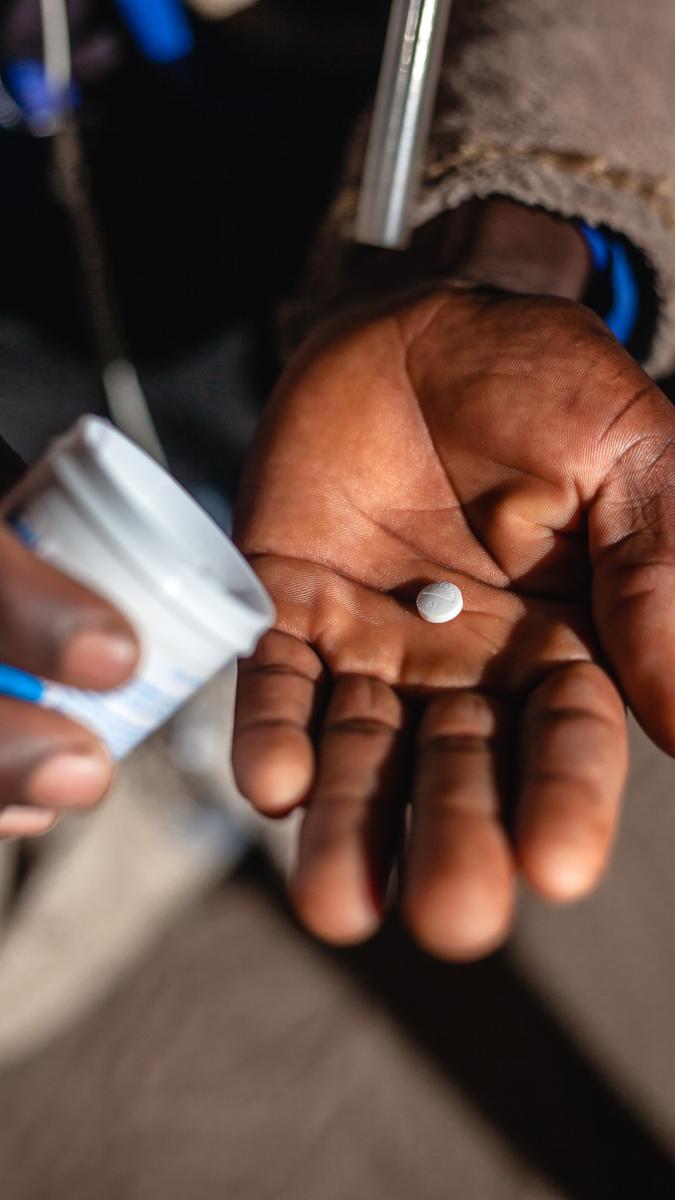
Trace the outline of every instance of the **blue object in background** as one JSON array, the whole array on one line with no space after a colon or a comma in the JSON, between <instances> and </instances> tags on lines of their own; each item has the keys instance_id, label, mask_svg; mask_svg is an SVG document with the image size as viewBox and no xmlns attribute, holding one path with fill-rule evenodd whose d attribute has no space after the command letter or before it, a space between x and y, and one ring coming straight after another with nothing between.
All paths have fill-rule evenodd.
<instances>
[{"instance_id":1,"label":"blue object in background","mask_svg":"<svg viewBox=\"0 0 675 1200\"><path fill-rule=\"evenodd\" d=\"M38 677L6 665L0 663L0 695L9 696L29 703L39 703L45 693L45 685Z\"/></svg>"},{"instance_id":2,"label":"blue object in background","mask_svg":"<svg viewBox=\"0 0 675 1200\"><path fill-rule=\"evenodd\" d=\"M142 53L150 60L157 63L170 63L185 57L194 47L194 34L181 0L116 0L119 11Z\"/></svg>"},{"instance_id":3,"label":"blue object in background","mask_svg":"<svg viewBox=\"0 0 675 1200\"><path fill-rule=\"evenodd\" d=\"M52 132L54 125L68 108L76 108L79 98L79 94L76 85L72 84L67 94L48 78L42 61L29 59L23 60L16 59L7 63L4 68L4 76L12 96L35 132Z\"/></svg>"}]
</instances>

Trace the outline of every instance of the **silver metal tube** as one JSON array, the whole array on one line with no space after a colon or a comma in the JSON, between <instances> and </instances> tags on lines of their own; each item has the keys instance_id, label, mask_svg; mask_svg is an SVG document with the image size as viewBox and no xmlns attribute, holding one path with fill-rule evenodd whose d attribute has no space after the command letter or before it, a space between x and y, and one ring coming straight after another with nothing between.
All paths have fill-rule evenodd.
<instances>
[{"instance_id":1,"label":"silver metal tube","mask_svg":"<svg viewBox=\"0 0 675 1200\"><path fill-rule=\"evenodd\" d=\"M452 0L393 0L368 143L354 236L357 242L391 248L403 247L408 240L410 207L415 193L437 89Z\"/></svg>"}]
</instances>

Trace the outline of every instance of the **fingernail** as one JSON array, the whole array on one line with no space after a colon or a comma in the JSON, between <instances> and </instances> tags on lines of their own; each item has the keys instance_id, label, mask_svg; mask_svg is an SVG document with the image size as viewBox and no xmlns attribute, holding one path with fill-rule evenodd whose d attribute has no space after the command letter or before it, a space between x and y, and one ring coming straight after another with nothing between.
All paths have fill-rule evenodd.
<instances>
[{"instance_id":1,"label":"fingernail","mask_svg":"<svg viewBox=\"0 0 675 1200\"><path fill-rule=\"evenodd\" d=\"M28 806L11 805L0 810L0 838L23 837L35 836L46 832L53 827L59 816L53 811L46 809Z\"/></svg>"},{"instance_id":2,"label":"fingernail","mask_svg":"<svg viewBox=\"0 0 675 1200\"><path fill-rule=\"evenodd\" d=\"M96 688L114 687L129 675L137 660L138 648L133 638L120 630L99 629L84 630L73 637L66 648L64 667L69 676L76 677L80 686Z\"/></svg>"},{"instance_id":3,"label":"fingernail","mask_svg":"<svg viewBox=\"0 0 675 1200\"><path fill-rule=\"evenodd\" d=\"M95 803L102 797L110 782L112 767L106 751L101 747L100 753L64 753L41 762L29 776L25 788L26 794L30 801L39 805L55 805L60 807L79 806Z\"/></svg>"}]
</instances>

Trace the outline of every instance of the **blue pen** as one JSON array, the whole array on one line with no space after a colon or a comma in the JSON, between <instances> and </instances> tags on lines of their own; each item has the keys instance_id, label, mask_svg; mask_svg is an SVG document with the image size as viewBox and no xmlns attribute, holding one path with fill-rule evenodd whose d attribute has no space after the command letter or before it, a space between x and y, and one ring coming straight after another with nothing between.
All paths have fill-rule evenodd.
<instances>
[{"instance_id":1,"label":"blue pen","mask_svg":"<svg viewBox=\"0 0 675 1200\"><path fill-rule=\"evenodd\" d=\"M42 680L33 675L13 667L0 663L0 695L8 696L28 703L40 703L44 696L46 688Z\"/></svg>"}]
</instances>

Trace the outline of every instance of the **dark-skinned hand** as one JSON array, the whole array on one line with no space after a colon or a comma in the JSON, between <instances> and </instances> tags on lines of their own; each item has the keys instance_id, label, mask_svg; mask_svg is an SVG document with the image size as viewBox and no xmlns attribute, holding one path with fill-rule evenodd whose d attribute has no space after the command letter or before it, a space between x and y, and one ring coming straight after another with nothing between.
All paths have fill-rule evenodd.
<instances>
[{"instance_id":1,"label":"dark-skinned hand","mask_svg":"<svg viewBox=\"0 0 675 1200\"><path fill-rule=\"evenodd\" d=\"M45 564L23 547L9 530L0 527L0 662L70 686L107 689L127 681L139 657L136 636L126 620L104 600ZM51 828L62 811L86 810L98 802L109 787L114 768L106 749L89 730L57 713L0 694L0 839L41 834Z\"/></svg>"},{"instance_id":2,"label":"dark-skinned hand","mask_svg":"<svg viewBox=\"0 0 675 1200\"><path fill-rule=\"evenodd\" d=\"M240 789L264 814L277 815L305 806L292 893L300 917L316 935L340 943L364 939L378 927L395 863L402 914L421 945L446 958L470 958L488 951L504 938L512 922L517 876L550 901L569 901L592 890L609 858L627 766L625 702L662 749L675 751L675 417L666 399L595 317L576 303L549 299L507 298L447 288L308 345L285 374L273 399L249 464L241 498L237 538L278 605L278 624L240 670L233 759ZM464 612L448 625L428 625L417 614L414 598L425 583L455 581L464 593Z\"/></svg>"}]
</instances>

